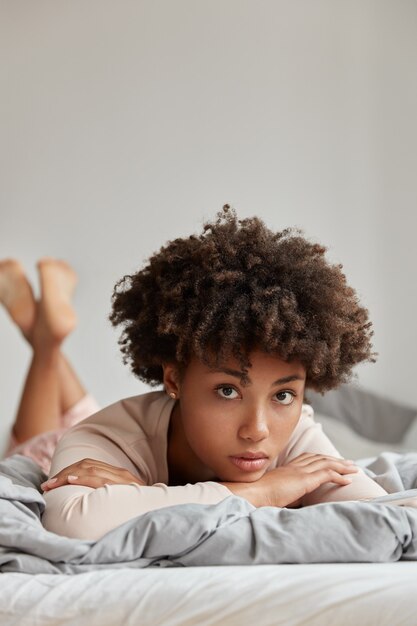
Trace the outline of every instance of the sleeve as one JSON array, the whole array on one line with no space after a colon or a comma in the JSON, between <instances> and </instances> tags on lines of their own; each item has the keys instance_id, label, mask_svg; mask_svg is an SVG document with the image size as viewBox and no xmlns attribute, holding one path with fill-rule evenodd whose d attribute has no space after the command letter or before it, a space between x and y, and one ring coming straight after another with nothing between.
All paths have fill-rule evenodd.
<instances>
[{"instance_id":1,"label":"sleeve","mask_svg":"<svg viewBox=\"0 0 417 626\"><path fill-rule=\"evenodd\" d=\"M324 502L354 500L359 500L387 495L387 492L377 483L365 474L365 472L359 467L359 471L350 475L352 479L352 483L342 486L335 483L328 482L321 485L320 487L306 495L301 500L301 506L307 506ZM288 453L282 464L285 465L303 453L307 452L343 458L342 456L322 430L322 425L314 420L311 410L310 415L304 417L304 428L292 447L288 451Z\"/></svg>"},{"instance_id":2,"label":"sleeve","mask_svg":"<svg viewBox=\"0 0 417 626\"><path fill-rule=\"evenodd\" d=\"M144 486L133 483L122 485L106 485L96 489L80 485L65 485L44 493L46 506L42 519L43 526L48 530L67 537L91 540L96 540L114 528L137 516L153 510L169 506L188 503L215 504L233 494L228 488L213 481L170 487L162 483L146 484L146 471L139 468L134 464L120 447L108 438L96 433L86 432L85 428L76 431L77 427L67 433L59 442L52 461L51 475L84 458L93 458L120 467L126 468L145 483Z\"/></svg>"}]
</instances>

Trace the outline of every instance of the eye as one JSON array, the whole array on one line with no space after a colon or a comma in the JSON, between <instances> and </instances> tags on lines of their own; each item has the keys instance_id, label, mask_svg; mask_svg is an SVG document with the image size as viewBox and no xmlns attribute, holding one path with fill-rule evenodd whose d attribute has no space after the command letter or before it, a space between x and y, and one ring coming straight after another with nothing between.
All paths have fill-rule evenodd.
<instances>
[{"instance_id":1,"label":"eye","mask_svg":"<svg viewBox=\"0 0 417 626\"><path fill-rule=\"evenodd\" d=\"M295 397L294 393L290 391L281 391L276 394L276 396L280 404L286 405L290 405L294 401Z\"/></svg>"},{"instance_id":2,"label":"eye","mask_svg":"<svg viewBox=\"0 0 417 626\"><path fill-rule=\"evenodd\" d=\"M223 385L216 388L216 390L219 396L224 399L234 399L238 397L237 392L233 387ZM237 394L234 397L233 394Z\"/></svg>"}]
</instances>

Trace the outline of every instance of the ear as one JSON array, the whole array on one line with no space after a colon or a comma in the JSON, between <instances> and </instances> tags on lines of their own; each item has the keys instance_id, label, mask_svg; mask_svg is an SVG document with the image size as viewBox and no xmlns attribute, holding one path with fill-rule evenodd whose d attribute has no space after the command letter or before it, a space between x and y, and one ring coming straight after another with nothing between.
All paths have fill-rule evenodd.
<instances>
[{"instance_id":1,"label":"ear","mask_svg":"<svg viewBox=\"0 0 417 626\"><path fill-rule=\"evenodd\" d=\"M165 390L168 394L174 392L178 398L180 394L180 380L178 368L175 364L171 363L162 363L163 371L163 382Z\"/></svg>"}]
</instances>

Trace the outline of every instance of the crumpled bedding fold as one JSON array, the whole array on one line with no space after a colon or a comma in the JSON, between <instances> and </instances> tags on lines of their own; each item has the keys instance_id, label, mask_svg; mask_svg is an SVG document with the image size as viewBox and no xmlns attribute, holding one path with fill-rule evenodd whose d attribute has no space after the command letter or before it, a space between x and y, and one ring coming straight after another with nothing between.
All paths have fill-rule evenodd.
<instances>
[{"instance_id":1,"label":"crumpled bedding fold","mask_svg":"<svg viewBox=\"0 0 417 626\"><path fill-rule=\"evenodd\" d=\"M46 505L39 486L47 477L34 461L21 455L13 455L0 463L0 572L75 574L102 568L128 568L338 562L385 562L403 560L417 560L417 509L373 502L353 501L326 503L295 509L268 507L255 508L243 498L232 496L215 505L183 504L152 511L132 519L111 531L97 541L78 540L60 536L43 529L41 518ZM384 452L377 458L356 462L390 493L417 488L417 453L401 454Z\"/></svg>"}]
</instances>

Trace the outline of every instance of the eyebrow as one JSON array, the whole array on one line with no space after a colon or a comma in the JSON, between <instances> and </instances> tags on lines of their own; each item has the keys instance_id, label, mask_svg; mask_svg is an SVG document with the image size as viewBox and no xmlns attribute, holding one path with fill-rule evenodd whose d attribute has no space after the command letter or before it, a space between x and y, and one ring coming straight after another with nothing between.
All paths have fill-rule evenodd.
<instances>
[{"instance_id":1,"label":"eyebrow","mask_svg":"<svg viewBox=\"0 0 417 626\"><path fill-rule=\"evenodd\" d=\"M224 373L236 377L240 379L245 379L249 385L252 382L249 377L245 376L242 371L235 370L228 368L222 368L220 369L212 369L211 372L214 373ZM294 381L299 380L303 381L305 378L297 374L294 374L278 379L271 384L271 387L277 385L288 383Z\"/></svg>"}]
</instances>

